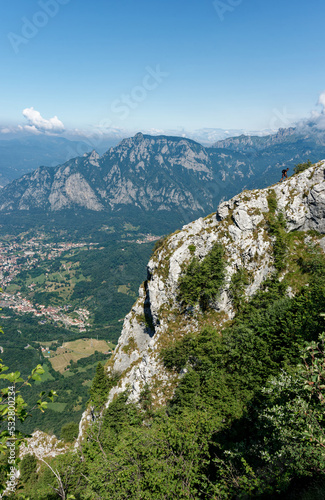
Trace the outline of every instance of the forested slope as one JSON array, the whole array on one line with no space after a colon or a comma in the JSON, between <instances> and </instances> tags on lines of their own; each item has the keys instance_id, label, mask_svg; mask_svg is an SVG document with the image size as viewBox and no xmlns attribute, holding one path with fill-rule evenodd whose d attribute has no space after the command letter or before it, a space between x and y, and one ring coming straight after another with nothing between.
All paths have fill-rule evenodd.
<instances>
[{"instance_id":1,"label":"forested slope","mask_svg":"<svg viewBox=\"0 0 325 500\"><path fill-rule=\"evenodd\" d=\"M79 452L55 458L55 466L64 480L65 491L80 499L178 499L285 498L316 499L324 497L325 435L324 431L325 377L324 328L325 297L324 214L324 163L320 162L283 183L261 191L244 192L219 206L218 213L190 224L161 242L148 265L148 279L144 284L138 300L125 320L118 346L105 371L98 368L93 384L89 409L82 420ZM49 484L56 485L56 480L46 468L40 468L31 480L25 480L24 491L34 499L53 498Z\"/></svg>"}]
</instances>

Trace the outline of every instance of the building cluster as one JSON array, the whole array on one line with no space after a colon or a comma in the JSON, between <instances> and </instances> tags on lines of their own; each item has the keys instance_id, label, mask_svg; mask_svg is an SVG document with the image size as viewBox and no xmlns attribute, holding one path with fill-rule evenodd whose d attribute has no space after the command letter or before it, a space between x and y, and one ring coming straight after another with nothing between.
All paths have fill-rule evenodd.
<instances>
[{"instance_id":1,"label":"building cluster","mask_svg":"<svg viewBox=\"0 0 325 500\"><path fill-rule=\"evenodd\" d=\"M80 329L80 331L86 331L86 327L91 325L88 321L90 314L88 310L84 309L79 309L73 312L78 315L78 318L73 318L67 314L64 314L68 307L54 306L46 306L37 304L33 304L30 300L22 297L20 292L13 294L2 292L1 297L0 306L15 310L20 313L30 313L37 317L45 317L55 322L59 322L68 328L69 327L76 327Z\"/></svg>"},{"instance_id":2,"label":"building cluster","mask_svg":"<svg viewBox=\"0 0 325 500\"><path fill-rule=\"evenodd\" d=\"M70 306L46 306L33 303L18 291L10 291L6 290L8 286L14 282L14 280L20 272L30 270L36 267L41 261L54 259L61 256L62 253L70 250L87 246L88 248L97 244L93 243L74 243L70 242L52 243L46 243L44 240L45 236L41 234L36 237L31 238L27 240L23 240L19 237L10 241L0 242L0 287L3 291L0 296L0 306L15 310L20 313L30 313L38 317L44 317L54 321L62 323L67 327L77 327L82 331L86 331L86 326L90 326L88 321L90 313L85 309L81 308L75 311L77 317L72 317L66 313ZM32 283L27 286L31 291L36 287L36 283Z\"/></svg>"},{"instance_id":3,"label":"building cluster","mask_svg":"<svg viewBox=\"0 0 325 500\"><path fill-rule=\"evenodd\" d=\"M142 244L151 242L159 240L161 237L162 236L157 236L149 234L147 234L141 239L137 239L136 242L138 244Z\"/></svg>"}]
</instances>

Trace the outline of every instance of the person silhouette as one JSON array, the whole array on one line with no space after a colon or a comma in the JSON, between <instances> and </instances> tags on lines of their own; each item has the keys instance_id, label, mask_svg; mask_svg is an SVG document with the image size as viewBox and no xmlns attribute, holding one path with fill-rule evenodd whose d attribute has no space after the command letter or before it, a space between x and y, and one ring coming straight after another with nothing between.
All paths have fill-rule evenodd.
<instances>
[{"instance_id":1,"label":"person silhouette","mask_svg":"<svg viewBox=\"0 0 325 500\"><path fill-rule=\"evenodd\" d=\"M282 176L281 181L286 178L289 178L287 177L287 173L289 170L289 166L287 169L283 169L282 172Z\"/></svg>"}]
</instances>

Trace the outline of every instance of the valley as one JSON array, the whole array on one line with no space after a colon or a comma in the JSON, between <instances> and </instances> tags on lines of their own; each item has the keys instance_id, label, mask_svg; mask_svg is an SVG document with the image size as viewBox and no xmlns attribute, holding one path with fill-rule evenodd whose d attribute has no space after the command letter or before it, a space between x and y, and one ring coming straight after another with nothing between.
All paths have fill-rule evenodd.
<instances>
[{"instance_id":1,"label":"valley","mask_svg":"<svg viewBox=\"0 0 325 500\"><path fill-rule=\"evenodd\" d=\"M61 426L71 421L78 422L89 398L89 389L98 361L104 362L110 357L121 331L124 317L134 302L141 282L146 278L146 263L155 242L161 236L139 231L140 227L125 221L120 229L107 224L100 225L94 235L74 236L70 238L67 232L62 227L48 232L35 228L21 228L16 234L2 233L0 239L0 284L2 291L0 298L0 321L4 332L0 337L1 357L11 371L19 370L23 376L27 375L32 367L40 363L45 370L41 383L23 390L26 401L33 406L40 391L57 390L58 400L49 404L48 411L43 414L35 413L34 418L27 421L23 428L31 432L36 428L53 432L60 436Z\"/></svg>"},{"instance_id":2,"label":"valley","mask_svg":"<svg viewBox=\"0 0 325 500\"><path fill-rule=\"evenodd\" d=\"M45 370L41 386L43 391L56 390L59 395L56 402L50 404L48 412L37 414L24 425L28 433L38 428L60 434L62 425L71 421L78 422L89 401L89 390L98 361L106 362L112 354L120 336L124 319L136 300L140 284L147 279L146 266L156 242L165 235L216 209L221 200L239 192L247 186L262 187L277 180L279 169L284 165L325 152L323 142L314 137L302 137L299 131L288 129L272 136L231 138L207 148L186 138L137 134L109 150L101 157L94 151L55 167L41 167L0 189L0 286L2 290L0 298L0 321L4 331L0 343L2 359L12 372L18 369L25 377L40 362ZM35 385L23 390L26 401L33 406L40 388Z\"/></svg>"}]
</instances>

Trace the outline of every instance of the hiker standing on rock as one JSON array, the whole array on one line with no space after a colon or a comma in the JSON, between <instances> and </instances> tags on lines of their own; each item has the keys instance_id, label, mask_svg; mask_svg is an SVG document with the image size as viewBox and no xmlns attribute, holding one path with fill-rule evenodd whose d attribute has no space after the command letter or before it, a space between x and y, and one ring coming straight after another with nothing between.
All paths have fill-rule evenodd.
<instances>
[{"instance_id":1,"label":"hiker standing on rock","mask_svg":"<svg viewBox=\"0 0 325 500\"><path fill-rule=\"evenodd\" d=\"M281 181L285 178L289 178L287 177L287 173L289 170L289 166L287 169L283 169L282 172L282 176Z\"/></svg>"}]
</instances>

